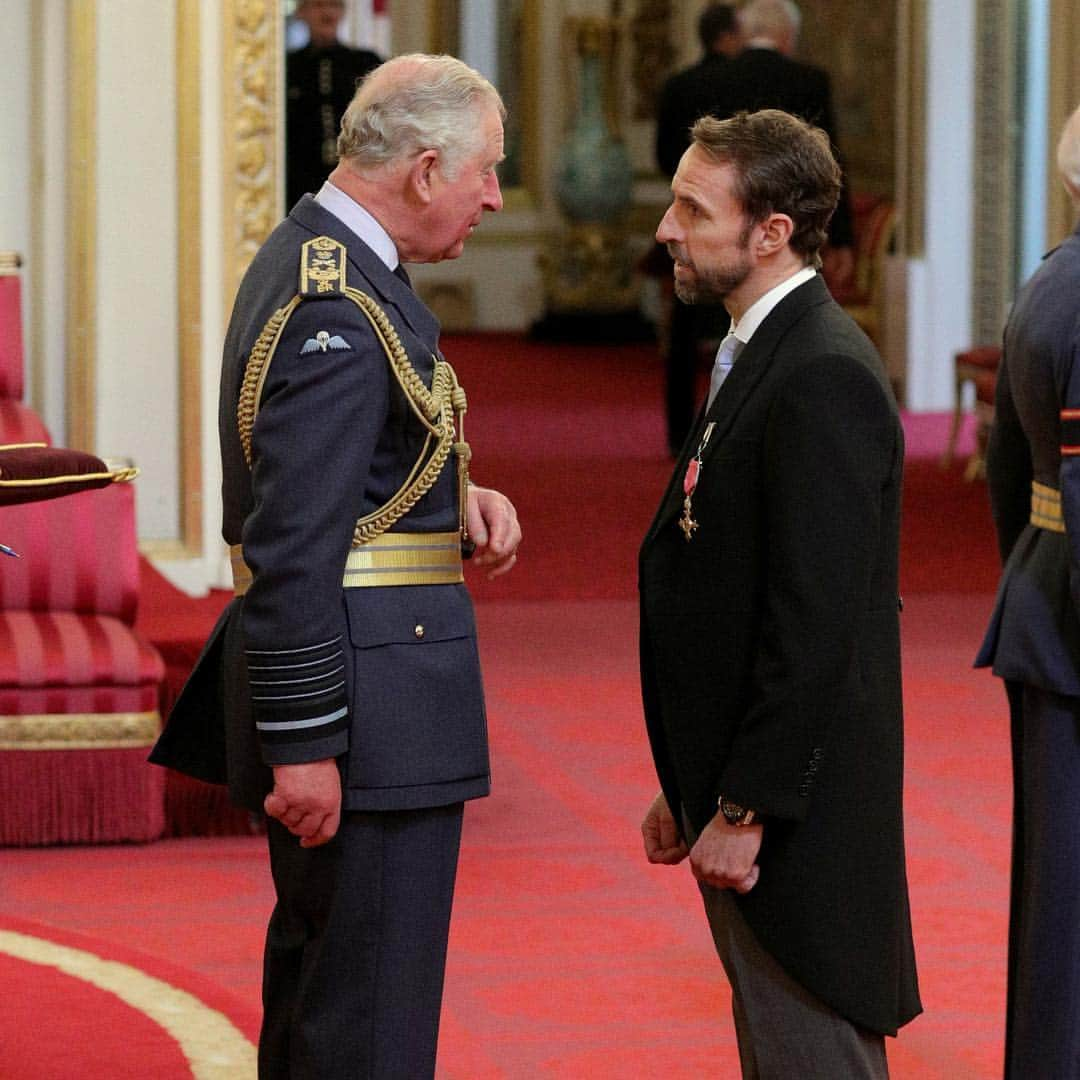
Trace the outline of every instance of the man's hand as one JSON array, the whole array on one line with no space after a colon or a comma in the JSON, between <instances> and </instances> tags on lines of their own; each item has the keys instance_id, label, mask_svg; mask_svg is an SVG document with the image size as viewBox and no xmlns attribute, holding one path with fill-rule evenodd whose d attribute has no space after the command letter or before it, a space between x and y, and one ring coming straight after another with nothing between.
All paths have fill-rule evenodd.
<instances>
[{"instance_id":1,"label":"man's hand","mask_svg":"<svg viewBox=\"0 0 1080 1080\"><path fill-rule=\"evenodd\" d=\"M732 888L739 893L749 892L758 880L760 868L756 861L763 838L763 824L753 824L740 826L730 825L718 811L702 832L690 852L691 868L697 880L720 889Z\"/></svg>"},{"instance_id":2,"label":"man's hand","mask_svg":"<svg viewBox=\"0 0 1080 1080\"><path fill-rule=\"evenodd\" d=\"M675 820L664 795L661 791L651 803L641 826L646 855L650 862L672 865L679 863L687 856L689 849L679 834Z\"/></svg>"},{"instance_id":3,"label":"man's hand","mask_svg":"<svg viewBox=\"0 0 1080 1080\"><path fill-rule=\"evenodd\" d=\"M273 767L274 787L264 800L264 809L267 815L279 821L294 835L300 837L300 846L304 848L316 847L329 842L339 829L341 811L341 780L336 760L331 758L314 762Z\"/></svg>"},{"instance_id":4,"label":"man's hand","mask_svg":"<svg viewBox=\"0 0 1080 1080\"><path fill-rule=\"evenodd\" d=\"M510 570L516 561L516 552L522 536L514 506L505 496L495 490L483 488L470 483L468 488L467 505L467 524L469 536L476 545L476 552L472 560L474 564L488 569L488 578L492 579Z\"/></svg>"}]
</instances>

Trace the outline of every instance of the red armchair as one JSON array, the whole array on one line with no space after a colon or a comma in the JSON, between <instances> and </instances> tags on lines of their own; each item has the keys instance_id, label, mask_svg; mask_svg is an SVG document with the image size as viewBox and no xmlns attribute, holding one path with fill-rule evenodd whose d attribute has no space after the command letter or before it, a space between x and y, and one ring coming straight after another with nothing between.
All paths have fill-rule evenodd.
<instances>
[{"instance_id":1,"label":"red armchair","mask_svg":"<svg viewBox=\"0 0 1080 1080\"><path fill-rule=\"evenodd\" d=\"M0 508L2 540L22 557L4 558L0 570L0 792L0 845L151 840L164 830L164 784L162 772L147 765L146 756L159 728L158 689L165 670L158 652L133 630L139 575L134 522L134 491L127 483L52 500Z\"/></svg>"},{"instance_id":2,"label":"red armchair","mask_svg":"<svg viewBox=\"0 0 1080 1080\"><path fill-rule=\"evenodd\" d=\"M133 488L125 482L134 470L110 470L98 459L68 451L40 451L20 444L51 443L43 422L23 404L23 354L18 255L0 253L0 542L19 554L18 559L0 553L0 808L0 845L151 840L164 830L164 778L145 758L159 728L158 691L165 670L159 653L133 629L139 580Z\"/></svg>"},{"instance_id":3,"label":"red armchair","mask_svg":"<svg viewBox=\"0 0 1080 1080\"><path fill-rule=\"evenodd\" d=\"M21 303L20 258L15 252L0 252L0 444L52 442L50 436L42 420L21 402L24 392L24 366Z\"/></svg>"}]
</instances>

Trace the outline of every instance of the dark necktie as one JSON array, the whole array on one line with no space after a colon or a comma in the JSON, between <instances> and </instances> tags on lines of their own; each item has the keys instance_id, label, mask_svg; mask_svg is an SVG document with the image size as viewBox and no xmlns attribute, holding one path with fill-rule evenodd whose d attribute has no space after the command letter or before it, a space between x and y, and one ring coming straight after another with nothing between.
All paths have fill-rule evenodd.
<instances>
[{"instance_id":1,"label":"dark necktie","mask_svg":"<svg viewBox=\"0 0 1080 1080\"><path fill-rule=\"evenodd\" d=\"M408 274L404 268L403 264L399 261L398 265L394 268L393 273L409 287L411 288L411 282Z\"/></svg>"}]
</instances>

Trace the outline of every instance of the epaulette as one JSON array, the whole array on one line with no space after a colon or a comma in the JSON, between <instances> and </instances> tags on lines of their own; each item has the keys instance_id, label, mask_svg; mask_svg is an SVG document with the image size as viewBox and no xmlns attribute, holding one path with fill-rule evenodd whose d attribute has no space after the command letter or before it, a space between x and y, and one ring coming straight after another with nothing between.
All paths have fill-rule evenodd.
<instances>
[{"instance_id":1,"label":"epaulette","mask_svg":"<svg viewBox=\"0 0 1080 1080\"><path fill-rule=\"evenodd\" d=\"M302 245L299 276L299 293L302 298L313 298L327 297L346 294L346 265L347 255L345 245L325 235L306 242Z\"/></svg>"}]
</instances>

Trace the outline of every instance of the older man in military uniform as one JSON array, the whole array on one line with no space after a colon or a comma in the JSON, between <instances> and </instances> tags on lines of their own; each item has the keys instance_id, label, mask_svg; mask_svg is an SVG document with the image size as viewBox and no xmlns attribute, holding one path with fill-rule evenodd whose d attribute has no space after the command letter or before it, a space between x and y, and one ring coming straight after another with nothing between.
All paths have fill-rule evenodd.
<instances>
[{"instance_id":1,"label":"older man in military uniform","mask_svg":"<svg viewBox=\"0 0 1080 1080\"><path fill-rule=\"evenodd\" d=\"M987 467L996 530L1005 568L991 624L977 661L1005 679L1011 710L1014 784L1014 819L1005 1076L1014 1079L1080 1076L1080 847L1075 826L1080 818L1080 231L1078 227L1043 263L1019 293L1006 329ZM1067 122L1058 145L1058 169L1074 203L1080 209L1080 108Z\"/></svg>"},{"instance_id":2,"label":"older man in military uniform","mask_svg":"<svg viewBox=\"0 0 1080 1080\"><path fill-rule=\"evenodd\" d=\"M488 793L489 771L484 708L471 603L462 581L462 547L492 576L512 566L521 531L506 497L471 484L460 427L465 395L438 349L438 323L413 292L399 263L455 258L484 213L502 207L496 167L502 157L504 108L496 90L474 70L449 57L402 56L378 68L359 89L342 122L339 164L317 195L304 197L258 253L240 287L225 345L220 414L225 540L233 546L237 597L224 614L156 749L154 760L229 784L234 800L268 814L271 864L277 897L266 944L260 1077L421 1077L433 1075L446 946L464 801ZM224 713L224 739L213 723Z\"/></svg>"}]
</instances>

